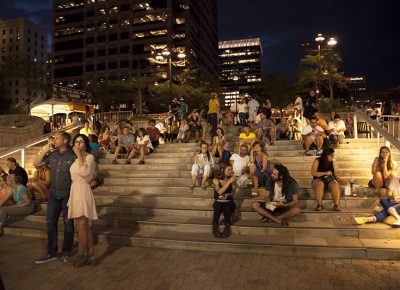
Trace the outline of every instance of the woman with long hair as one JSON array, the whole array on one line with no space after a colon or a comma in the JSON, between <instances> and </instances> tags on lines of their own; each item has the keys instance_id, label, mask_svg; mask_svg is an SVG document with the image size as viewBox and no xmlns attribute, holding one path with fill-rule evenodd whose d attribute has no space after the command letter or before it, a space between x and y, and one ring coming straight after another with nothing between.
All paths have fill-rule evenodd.
<instances>
[{"instance_id":1,"label":"woman with long hair","mask_svg":"<svg viewBox=\"0 0 400 290\"><path fill-rule=\"evenodd\" d=\"M213 223L213 235L218 238L226 238L231 235L231 219L236 207L234 201L233 197L236 191L236 182L237 176L234 176L233 167L230 165L221 168L218 176L213 179L214 191L214 198L213 209L214 211L212 225ZM225 227L222 233L220 232L219 225L219 221L221 213L225 214L224 215L224 221Z\"/></svg>"},{"instance_id":2,"label":"woman with long hair","mask_svg":"<svg viewBox=\"0 0 400 290\"><path fill-rule=\"evenodd\" d=\"M73 147L72 149L77 158L71 166L70 170L72 182L71 186L70 197L68 203L68 219L75 219L78 231L78 241L79 239L78 254L70 260L74 266L79 267L89 264L94 265L96 264L96 258L94 252L93 239L93 235L89 224L89 220L95 220L98 218L93 194L90 183L93 178L95 169L95 159L91 152L89 141L88 137L82 134L78 134L73 141Z\"/></svg>"},{"instance_id":3,"label":"woman with long hair","mask_svg":"<svg viewBox=\"0 0 400 290\"><path fill-rule=\"evenodd\" d=\"M106 150L114 149L116 148L115 139L116 139L113 135L112 137L111 131L109 126L105 126L102 131L99 135L98 141L100 146Z\"/></svg>"},{"instance_id":4,"label":"woman with long hair","mask_svg":"<svg viewBox=\"0 0 400 290\"><path fill-rule=\"evenodd\" d=\"M0 237L3 232L3 228L7 220L8 216L26 216L34 212L34 205L30 197L26 188L22 183L22 178L13 174L7 175L7 184L9 188L3 198L4 201L10 200L11 195L15 203L7 206L0 206Z\"/></svg>"},{"instance_id":5,"label":"woman with long hair","mask_svg":"<svg viewBox=\"0 0 400 290\"><path fill-rule=\"evenodd\" d=\"M27 187L29 193L34 196L36 200L47 201L47 200L49 196L50 174L50 168L45 165L41 165L43 166L37 167L37 168L32 179L28 182ZM39 193L39 196L36 196L35 192Z\"/></svg>"},{"instance_id":6,"label":"woman with long hair","mask_svg":"<svg viewBox=\"0 0 400 290\"><path fill-rule=\"evenodd\" d=\"M127 159L127 163L130 164L131 159L139 155L140 155L140 159L139 164L145 164L145 155L148 155L154 151L154 148L151 141L149 136L147 133L146 129L142 128L141 127L138 131L138 135L136 139L136 141Z\"/></svg>"},{"instance_id":7,"label":"woman with long hair","mask_svg":"<svg viewBox=\"0 0 400 290\"><path fill-rule=\"evenodd\" d=\"M371 181L372 185L375 189L374 193L377 197L379 194L380 188L388 187L393 177L396 177L396 173L397 165L392 159L391 152L389 148L385 146L381 146L379 153L379 156L375 158L372 164L371 172L373 176Z\"/></svg>"},{"instance_id":8,"label":"woman with long hair","mask_svg":"<svg viewBox=\"0 0 400 290\"><path fill-rule=\"evenodd\" d=\"M224 134L224 130L220 127L218 127L216 131L216 135L213 137L212 146L211 155L214 156L218 157L221 162L223 155L223 153L225 150L227 139L225 135Z\"/></svg>"},{"instance_id":9,"label":"woman with long hair","mask_svg":"<svg viewBox=\"0 0 400 290\"><path fill-rule=\"evenodd\" d=\"M265 202L254 202L252 207L257 213L263 217L261 221L272 221L279 224L288 225L287 219L299 214L301 209L295 207L298 203L298 197L299 187L295 179L291 177L287 168L281 164L275 164L271 174L271 179L268 188L269 195L265 195Z\"/></svg>"},{"instance_id":10,"label":"woman with long hair","mask_svg":"<svg viewBox=\"0 0 400 290\"><path fill-rule=\"evenodd\" d=\"M334 149L329 147L324 149L320 157L316 158L312 165L311 173L313 177L312 187L316 195L317 206L315 210L320 212L323 208L322 202L324 193L327 191L331 194L334 204L333 211L341 211L339 204L340 200L340 194L339 183L344 184L344 183L336 173L333 161L334 155Z\"/></svg>"},{"instance_id":11,"label":"woman with long hair","mask_svg":"<svg viewBox=\"0 0 400 290\"><path fill-rule=\"evenodd\" d=\"M202 179L201 186L204 191L207 185L207 179L211 177L212 171L213 166L214 168L214 160L209 151L208 143L204 142L201 142L200 147L200 152L195 155L194 160L194 164L192 165L191 176L191 182L190 189L193 190L196 184L196 180L198 176L202 175Z\"/></svg>"},{"instance_id":12,"label":"woman with long hair","mask_svg":"<svg viewBox=\"0 0 400 290\"><path fill-rule=\"evenodd\" d=\"M271 172L270 163L269 157L267 153L263 152L260 142L253 142L250 152L250 166L249 166L251 177L252 175L253 187L252 196L256 198L259 194L259 188L260 186L265 189L267 185L270 181L270 176Z\"/></svg>"}]
</instances>

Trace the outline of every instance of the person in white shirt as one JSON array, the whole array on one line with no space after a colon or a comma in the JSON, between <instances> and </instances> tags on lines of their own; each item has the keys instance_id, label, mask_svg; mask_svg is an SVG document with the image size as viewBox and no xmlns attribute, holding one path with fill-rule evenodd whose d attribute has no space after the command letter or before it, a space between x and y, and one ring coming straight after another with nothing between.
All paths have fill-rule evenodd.
<instances>
[{"instance_id":1,"label":"person in white shirt","mask_svg":"<svg viewBox=\"0 0 400 290\"><path fill-rule=\"evenodd\" d=\"M341 120L339 115L337 113L334 117L334 120L329 122L328 127L330 132L329 139L330 144L335 148L337 145L342 143L345 136L344 132L346 131L346 126L343 120Z\"/></svg>"},{"instance_id":2,"label":"person in white shirt","mask_svg":"<svg viewBox=\"0 0 400 290\"><path fill-rule=\"evenodd\" d=\"M260 105L259 106L259 102L256 99L252 98L248 103L248 109L249 117L248 121L254 123L256 121L257 115L258 110Z\"/></svg>"},{"instance_id":3,"label":"person in white shirt","mask_svg":"<svg viewBox=\"0 0 400 290\"><path fill-rule=\"evenodd\" d=\"M299 111L301 116L303 115L303 110L304 110L303 106L303 102L301 97L300 95L296 95L295 97L295 101L294 108L295 108Z\"/></svg>"},{"instance_id":4,"label":"person in white shirt","mask_svg":"<svg viewBox=\"0 0 400 290\"><path fill-rule=\"evenodd\" d=\"M214 160L211 155L209 151L209 147L207 143L203 141L200 145L200 152L195 155L194 160L194 164L192 165L191 176L191 182L190 189L193 190L196 184L196 180L198 176L202 176L201 188L206 191L207 183L207 179L211 177L212 171L213 166L214 168Z\"/></svg>"},{"instance_id":5,"label":"person in white shirt","mask_svg":"<svg viewBox=\"0 0 400 290\"><path fill-rule=\"evenodd\" d=\"M325 134L323 129L321 126L317 125L317 118L313 116L310 120L310 124L304 127L302 133L304 142L304 146L307 155L311 155L311 151L310 148L312 144L315 144L317 150L317 154L321 154L322 152L322 148L324 140L325 137L326 139L326 134Z\"/></svg>"},{"instance_id":6,"label":"person in white shirt","mask_svg":"<svg viewBox=\"0 0 400 290\"><path fill-rule=\"evenodd\" d=\"M239 120L240 126L244 126L242 125L246 124L247 114L248 110L248 106L244 97L241 97L240 103L238 104L237 105L237 109L239 117Z\"/></svg>"},{"instance_id":7,"label":"person in white shirt","mask_svg":"<svg viewBox=\"0 0 400 290\"><path fill-rule=\"evenodd\" d=\"M240 147L240 149L239 154L235 153L231 156L230 160L230 164L232 165L234 173L234 175L238 177L237 182L238 186L242 186L248 178L250 176L247 174L249 163L250 158L248 154L247 155L248 151L247 145L243 144Z\"/></svg>"},{"instance_id":8,"label":"person in white shirt","mask_svg":"<svg viewBox=\"0 0 400 290\"><path fill-rule=\"evenodd\" d=\"M141 127L138 131L138 136L134 145L134 146L129 154L127 161L128 164L130 164L131 159L139 155L140 155L140 159L139 164L145 164L144 157L144 156L149 154L153 152L155 150L154 149L149 136L147 133L146 129L142 128Z\"/></svg>"},{"instance_id":9,"label":"person in white shirt","mask_svg":"<svg viewBox=\"0 0 400 290\"><path fill-rule=\"evenodd\" d=\"M177 141L183 143L183 142L187 143L187 137L189 133L189 127L186 120L182 120L179 128L179 132L177 136Z\"/></svg>"}]
</instances>

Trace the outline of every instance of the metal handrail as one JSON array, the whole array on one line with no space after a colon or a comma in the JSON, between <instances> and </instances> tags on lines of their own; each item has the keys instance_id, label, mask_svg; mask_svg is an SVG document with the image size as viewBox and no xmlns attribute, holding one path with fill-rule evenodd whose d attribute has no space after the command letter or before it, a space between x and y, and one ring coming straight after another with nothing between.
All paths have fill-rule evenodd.
<instances>
[{"instance_id":1,"label":"metal handrail","mask_svg":"<svg viewBox=\"0 0 400 290\"><path fill-rule=\"evenodd\" d=\"M398 139L397 139L392 135L384 128L383 128L379 122L370 118L366 113L361 111L357 109L357 110L354 115L354 124L358 124L357 123L357 119L360 118L373 128L377 133L378 146L379 148L380 136L381 136L389 143L393 146L400 151L400 143ZM356 135L355 133L355 138L357 138ZM357 127L356 125L354 126ZM356 133L356 128L355 131Z\"/></svg>"},{"instance_id":2,"label":"metal handrail","mask_svg":"<svg viewBox=\"0 0 400 290\"><path fill-rule=\"evenodd\" d=\"M40 136L42 137L32 139L23 143L20 145L12 147L2 151L0 151L0 159L6 157L19 151L21 151L21 159L20 163L22 167L25 167L25 150L28 148L41 143L45 141L55 133L53 132L47 134ZM79 124L80 125L72 125L63 129L65 131L71 131L77 129L78 129L83 126Z\"/></svg>"}]
</instances>

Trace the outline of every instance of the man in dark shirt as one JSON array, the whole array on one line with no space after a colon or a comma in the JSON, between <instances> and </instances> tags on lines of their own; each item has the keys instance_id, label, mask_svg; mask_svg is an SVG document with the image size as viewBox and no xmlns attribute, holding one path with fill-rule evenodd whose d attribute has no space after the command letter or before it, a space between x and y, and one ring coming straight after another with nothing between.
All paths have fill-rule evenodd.
<instances>
[{"instance_id":1,"label":"man in dark shirt","mask_svg":"<svg viewBox=\"0 0 400 290\"><path fill-rule=\"evenodd\" d=\"M46 220L48 236L48 251L46 255L36 260L36 264L40 264L55 260L57 259L57 250L58 252L57 242L58 230L57 225L60 213L63 212L64 230L64 240L62 250L63 252L64 262L68 262L68 258L71 254L73 244L74 230L73 220L68 218L68 209L67 204L69 199L71 183L70 167L76 158L73 152L68 145L71 140L71 136L65 132L57 132L54 136L54 149L50 143L44 147L39 153L34 162L35 167L45 164L49 166L51 171L50 192L47 208Z\"/></svg>"},{"instance_id":2,"label":"man in dark shirt","mask_svg":"<svg viewBox=\"0 0 400 290\"><path fill-rule=\"evenodd\" d=\"M21 180L21 184L23 184L26 188L26 186L28 182L28 177L27 173L24 168L23 168L17 163L15 158L11 157L7 159L7 166L9 169L9 174L13 174L16 176L20 176L22 181Z\"/></svg>"}]
</instances>

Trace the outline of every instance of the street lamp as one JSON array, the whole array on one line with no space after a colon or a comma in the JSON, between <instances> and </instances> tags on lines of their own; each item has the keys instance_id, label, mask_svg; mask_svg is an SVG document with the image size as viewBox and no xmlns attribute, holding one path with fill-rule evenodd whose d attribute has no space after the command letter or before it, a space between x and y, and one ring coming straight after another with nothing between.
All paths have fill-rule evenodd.
<instances>
[{"instance_id":1,"label":"street lamp","mask_svg":"<svg viewBox=\"0 0 400 290\"><path fill-rule=\"evenodd\" d=\"M318 53L318 58L317 75L318 73L316 80L316 88L317 102L319 98L320 88L320 84L318 78L319 74L320 76L321 66L320 62L321 58L321 47L324 42L326 38L324 37L322 33L319 33L315 39L316 43L317 41ZM337 44L337 40L334 37L330 37L326 44L331 47L333 47ZM328 72L324 71L324 75L328 74L326 73Z\"/></svg>"},{"instance_id":2,"label":"street lamp","mask_svg":"<svg viewBox=\"0 0 400 290\"><path fill-rule=\"evenodd\" d=\"M168 64L168 71L169 89L169 96L171 100L172 98L172 64L174 63L172 60L173 55L169 49L165 48L162 52L157 54L155 58L155 60L161 63L163 63L167 58ZM177 53L174 54L177 56L179 60L175 62L178 63L186 58L186 55L182 50ZM173 49L172 52L174 52Z\"/></svg>"}]
</instances>

